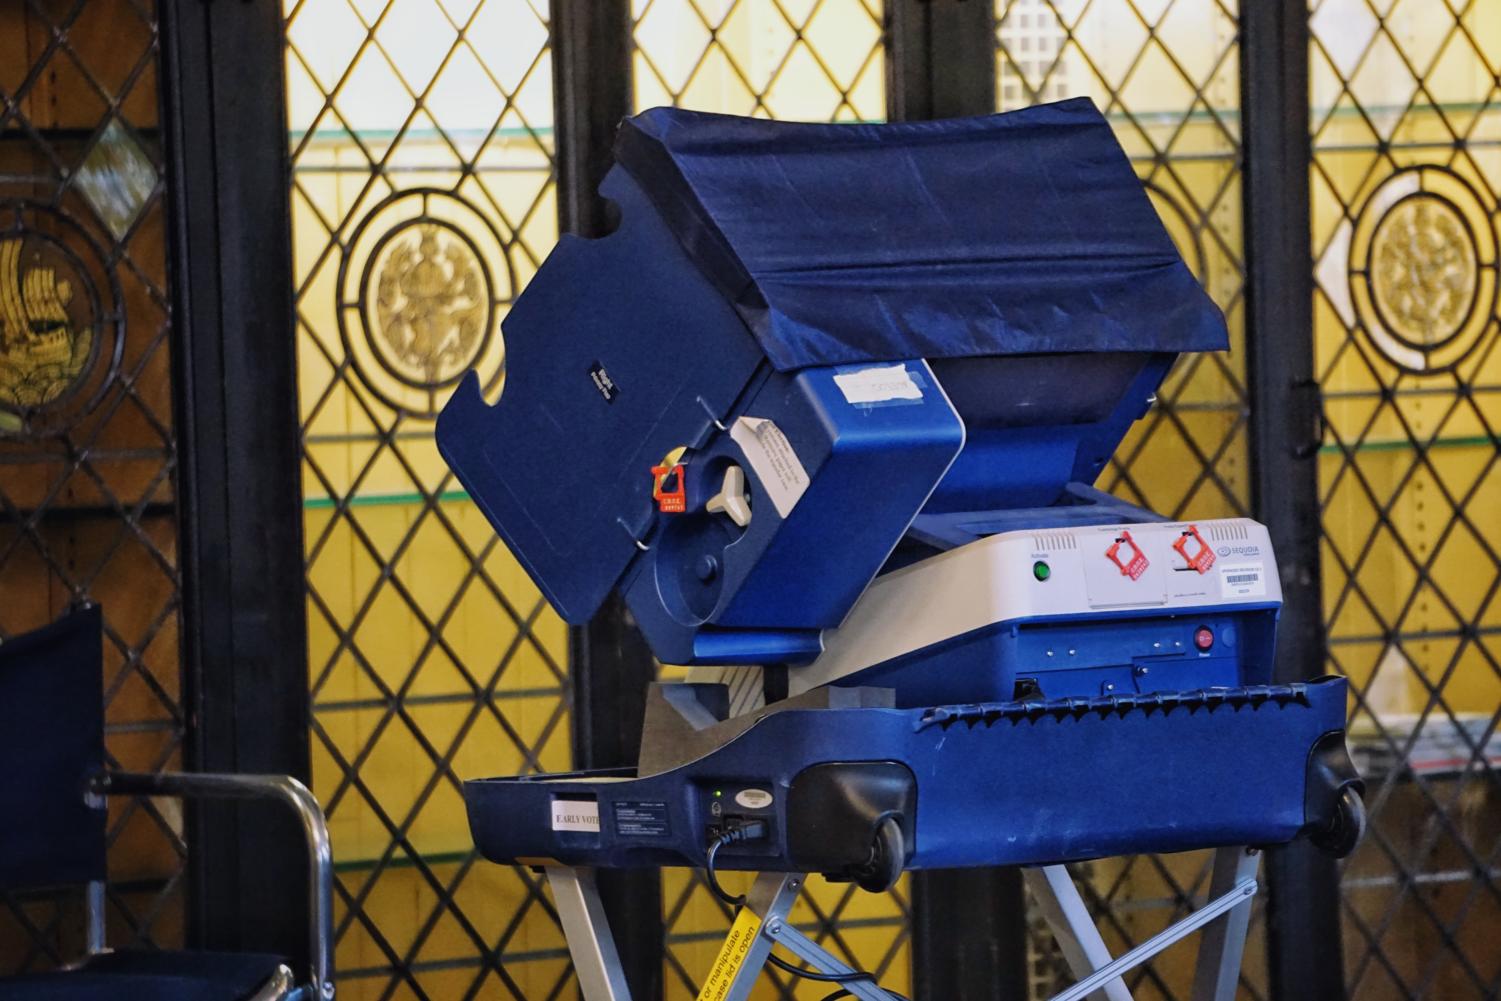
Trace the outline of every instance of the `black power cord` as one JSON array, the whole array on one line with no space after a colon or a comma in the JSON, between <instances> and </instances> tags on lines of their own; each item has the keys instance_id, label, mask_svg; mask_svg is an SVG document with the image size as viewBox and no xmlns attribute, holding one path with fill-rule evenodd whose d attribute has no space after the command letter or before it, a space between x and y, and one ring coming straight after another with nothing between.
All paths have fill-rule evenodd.
<instances>
[{"instance_id":1,"label":"black power cord","mask_svg":"<svg viewBox=\"0 0 1501 1001\"><path fill-rule=\"evenodd\" d=\"M716 870L716 857L719 850L725 845L765 838L769 829L764 821L750 821L741 825L724 831L714 838L708 847L705 868L707 881L712 892L721 900L730 906L737 908L745 904L746 899L745 895L732 895L723 889L718 880Z\"/></svg>"},{"instance_id":2,"label":"black power cord","mask_svg":"<svg viewBox=\"0 0 1501 1001\"><path fill-rule=\"evenodd\" d=\"M717 852L726 845L765 838L769 829L764 821L753 820L722 832L711 841L707 849L705 872L709 887L716 896L731 907L738 908L745 904L745 895L733 895L724 890L718 881L716 865ZM875 975L866 971L856 971L844 974L829 974L799 967L782 959L773 953L767 953L767 962L790 975L813 981L845 985L857 982L868 982L882 990L896 1001L910 1001L905 996L880 986ZM853 996L846 988L842 987L822 1000L827 1001Z\"/></svg>"}]
</instances>

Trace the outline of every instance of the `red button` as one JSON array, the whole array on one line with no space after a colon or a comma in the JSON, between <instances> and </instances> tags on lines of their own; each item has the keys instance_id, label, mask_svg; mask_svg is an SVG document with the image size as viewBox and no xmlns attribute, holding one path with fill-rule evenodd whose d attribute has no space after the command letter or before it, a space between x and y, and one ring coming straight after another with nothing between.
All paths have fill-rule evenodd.
<instances>
[{"instance_id":1,"label":"red button","mask_svg":"<svg viewBox=\"0 0 1501 1001\"><path fill-rule=\"evenodd\" d=\"M1207 651L1213 646L1214 640L1214 633L1208 626L1200 626L1194 634L1194 645L1201 651Z\"/></svg>"}]
</instances>

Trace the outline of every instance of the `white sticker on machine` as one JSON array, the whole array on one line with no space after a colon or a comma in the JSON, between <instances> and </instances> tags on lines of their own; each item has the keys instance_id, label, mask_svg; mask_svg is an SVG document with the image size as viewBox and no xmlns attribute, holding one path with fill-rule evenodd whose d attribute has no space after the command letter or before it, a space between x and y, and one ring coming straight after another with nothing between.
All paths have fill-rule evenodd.
<instances>
[{"instance_id":1,"label":"white sticker on machine","mask_svg":"<svg viewBox=\"0 0 1501 1001\"><path fill-rule=\"evenodd\" d=\"M557 831L572 831L598 833L601 828L598 800L554 799L551 804L552 814L552 830Z\"/></svg>"},{"instance_id":2,"label":"white sticker on machine","mask_svg":"<svg viewBox=\"0 0 1501 1001\"><path fill-rule=\"evenodd\" d=\"M809 478L790 441L771 419L742 416L735 421L730 431L732 439L739 445L756 477L763 492L768 496L780 517L786 518L808 487Z\"/></svg>"},{"instance_id":3,"label":"white sticker on machine","mask_svg":"<svg viewBox=\"0 0 1501 1001\"><path fill-rule=\"evenodd\" d=\"M1262 596L1266 594L1265 568L1263 563L1248 563L1226 564L1219 567L1223 597L1241 597Z\"/></svg>"},{"instance_id":4,"label":"white sticker on machine","mask_svg":"<svg viewBox=\"0 0 1501 1001\"><path fill-rule=\"evenodd\" d=\"M764 809L770 806L774 801L773 794L762 789L748 788L736 793L735 802L746 809Z\"/></svg>"},{"instance_id":5,"label":"white sticker on machine","mask_svg":"<svg viewBox=\"0 0 1501 1001\"><path fill-rule=\"evenodd\" d=\"M880 403L895 400L922 400L922 391L904 365L900 364L866 368L851 372L842 372L834 375L834 380L847 402L853 405Z\"/></svg>"}]
</instances>

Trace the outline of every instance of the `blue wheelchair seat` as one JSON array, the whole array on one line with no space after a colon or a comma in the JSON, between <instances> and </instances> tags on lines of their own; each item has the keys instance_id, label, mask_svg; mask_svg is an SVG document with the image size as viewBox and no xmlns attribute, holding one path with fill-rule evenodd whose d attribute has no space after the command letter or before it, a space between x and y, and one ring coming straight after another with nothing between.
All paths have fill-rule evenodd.
<instances>
[{"instance_id":1,"label":"blue wheelchair seat","mask_svg":"<svg viewBox=\"0 0 1501 1001\"><path fill-rule=\"evenodd\" d=\"M104 953L89 958L77 969L25 975L0 981L0 996L9 1001L217 1001L248 1001L268 982L287 961L271 954L132 950Z\"/></svg>"},{"instance_id":2,"label":"blue wheelchair seat","mask_svg":"<svg viewBox=\"0 0 1501 1001\"><path fill-rule=\"evenodd\" d=\"M104 769L102 619L99 607L82 607L39 629L8 639L0 648L0 862L0 891L58 888L103 881L106 875L106 811L102 801L122 780L159 779ZM7 1001L247 1001L269 997L283 1001L308 996L311 989L292 976L293 961L271 953L141 950L97 951L63 969L0 978L0 999ZM190 778L214 781L213 789L249 796L260 788L234 785L235 776L199 774L145 789L145 794L184 795L181 784ZM102 947L103 915L91 903L90 918L98 934L91 937L91 949ZM312 979L326 982L327 955Z\"/></svg>"}]
</instances>

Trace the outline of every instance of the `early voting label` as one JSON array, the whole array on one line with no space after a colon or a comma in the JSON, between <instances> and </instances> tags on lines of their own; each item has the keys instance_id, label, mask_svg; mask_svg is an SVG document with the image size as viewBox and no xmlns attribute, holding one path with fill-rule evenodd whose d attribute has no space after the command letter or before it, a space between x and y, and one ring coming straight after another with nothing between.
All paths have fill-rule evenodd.
<instances>
[{"instance_id":1,"label":"early voting label","mask_svg":"<svg viewBox=\"0 0 1501 1001\"><path fill-rule=\"evenodd\" d=\"M1241 597L1264 596L1266 592L1265 566L1261 563L1238 563L1221 565L1221 590L1224 597Z\"/></svg>"},{"instance_id":2,"label":"early voting label","mask_svg":"<svg viewBox=\"0 0 1501 1001\"><path fill-rule=\"evenodd\" d=\"M781 518L786 518L808 487L809 477L790 441L771 419L743 416L735 421L730 430L731 437L741 449L758 480L762 493L768 496Z\"/></svg>"},{"instance_id":3,"label":"early voting label","mask_svg":"<svg viewBox=\"0 0 1501 1001\"><path fill-rule=\"evenodd\" d=\"M903 363L836 373L833 378L847 402L853 405L870 405L898 401L918 401L922 399L922 390Z\"/></svg>"},{"instance_id":4,"label":"early voting label","mask_svg":"<svg viewBox=\"0 0 1501 1001\"><path fill-rule=\"evenodd\" d=\"M739 912L722 947L711 968L697 997L697 1001L724 1001L729 995L730 990L760 932L761 920L749 907L742 907Z\"/></svg>"},{"instance_id":5,"label":"early voting label","mask_svg":"<svg viewBox=\"0 0 1501 1001\"><path fill-rule=\"evenodd\" d=\"M557 831L571 831L597 833L601 830L598 800L554 799L551 804L552 814L552 830Z\"/></svg>"}]
</instances>

